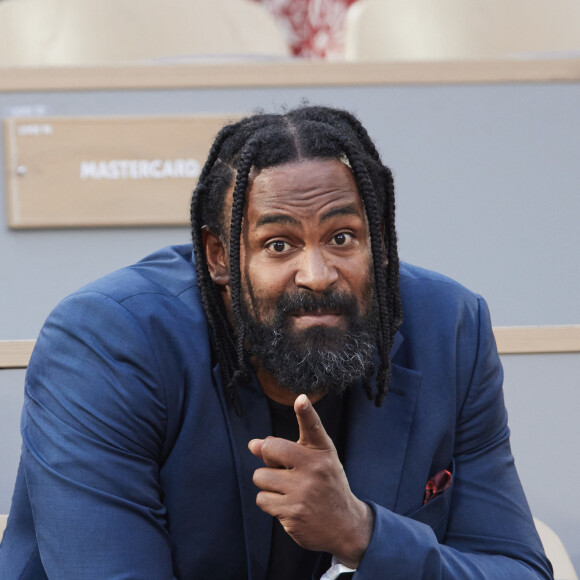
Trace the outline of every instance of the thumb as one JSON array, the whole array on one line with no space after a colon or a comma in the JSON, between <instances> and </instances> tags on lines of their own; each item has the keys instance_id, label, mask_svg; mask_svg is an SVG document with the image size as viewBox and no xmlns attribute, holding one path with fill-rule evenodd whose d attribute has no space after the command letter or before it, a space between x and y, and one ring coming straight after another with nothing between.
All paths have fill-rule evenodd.
<instances>
[{"instance_id":1,"label":"thumb","mask_svg":"<svg viewBox=\"0 0 580 580\"><path fill-rule=\"evenodd\" d=\"M299 428L299 444L310 448L325 449L333 446L331 439L327 434L317 413L306 395L302 394L295 399L294 408L297 417Z\"/></svg>"}]
</instances>

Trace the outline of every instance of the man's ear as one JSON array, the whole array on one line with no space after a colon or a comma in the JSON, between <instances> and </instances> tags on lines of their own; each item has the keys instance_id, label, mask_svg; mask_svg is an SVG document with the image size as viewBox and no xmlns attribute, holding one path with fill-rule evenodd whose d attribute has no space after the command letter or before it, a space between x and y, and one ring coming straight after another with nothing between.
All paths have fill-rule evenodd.
<instances>
[{"instance_id":1,"label":"man's ear","mask_svg":"<svg viewBox=\"0 0 580 580\"><path fill-rule=\"evenodd\" d=\"M210 275L213 281L220 286L224 286L228 285L230 280L229 271L229 262L225 243L214 233L206 227L202 227L202 242L204 249Z\"/></svg>"}]
</instances>

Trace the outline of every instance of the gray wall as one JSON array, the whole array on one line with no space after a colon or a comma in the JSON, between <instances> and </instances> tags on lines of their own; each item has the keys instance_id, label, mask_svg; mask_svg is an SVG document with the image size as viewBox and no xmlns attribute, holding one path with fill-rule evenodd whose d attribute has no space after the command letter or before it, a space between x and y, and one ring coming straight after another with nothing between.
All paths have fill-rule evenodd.
<instances>
[{"instance_id":1,"label":"gray wall","mask_svg":"<svg viewBox=\"0 0 580 580\"><path fill-rule=\"evenodd\" d=\"M50 115L173 115L197 113L245 113L260 107L268 110L299 103L305 96L313 103L334 104L356 111L380 145L385 161L394 169L397 188L401 258L452 276L489 299L494 325L580 324L580 269L577 255L580 244L580 156L580 83L529 84L512 85L186 90L0 94L0 117L32 112ZM576 418L580 405L580 354L502 357L506 372L505 388L516 460L533 512L560 535L580 571L580 508L574 483L580 479L580 461L575 442L580 439L580 425ZM91 230L11 231L0 218L0 339L35 338L47 313L64 296L89 280L136 260L162 245L188 241L188 228L150 228ZM18 425L24 372L2 370L0 380L0 512L7 512L18 459ZM0 190L5 186L1 167Z\"/></svg>"}]
</instances>

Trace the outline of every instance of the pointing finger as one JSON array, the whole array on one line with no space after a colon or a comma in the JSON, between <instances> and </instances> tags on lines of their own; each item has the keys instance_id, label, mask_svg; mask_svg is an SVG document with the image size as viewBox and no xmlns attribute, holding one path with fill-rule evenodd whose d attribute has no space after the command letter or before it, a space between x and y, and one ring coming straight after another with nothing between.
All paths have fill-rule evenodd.
<instances>
[{"instance_id":1,"label":"pointing finger","mask_svg":"<svg viewBox=\"0 0 580 580\"><path fill-rule=\"evenodd\" d=\"M295 399L294 408L298 421L300 434L298 443L306 447L321 449L326 449L333 446L331 439L327 434L316 411L305 394L301 394Z\"/></svg>"}]
</instances>

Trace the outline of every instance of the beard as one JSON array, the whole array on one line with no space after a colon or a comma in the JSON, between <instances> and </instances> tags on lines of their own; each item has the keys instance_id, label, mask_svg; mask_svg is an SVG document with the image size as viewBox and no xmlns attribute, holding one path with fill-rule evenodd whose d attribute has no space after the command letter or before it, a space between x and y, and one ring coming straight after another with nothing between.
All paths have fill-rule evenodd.
<instances>
[{"instance_id":1,"label":"beard","mask_svg":"<svg viewBox=\"0 0 580 580\"><path fill-rule=\"evenodd\" d=\"M250 355L256 357L261 368L275 377L279 385L297 394L340 393L373 375L378 313L372 282L368 281L363 302L368 305L366 314L362 315L356 298L350 294L329 289L317 296L308 290L300 290L294 293L281 295L275 306L274 319L271 323L260 322L250 311L248 303L251 299L253 312L264 312L261 300L255 298L249 289L248 294L244 292L241 300L242 314L246 327L246 337ZM315 326L299 330L293 328L293 316L297 313L313 313L320 310L333 312L342 315L346 321L346 328L340 327Z\"/></svg>"}]
</instances>

